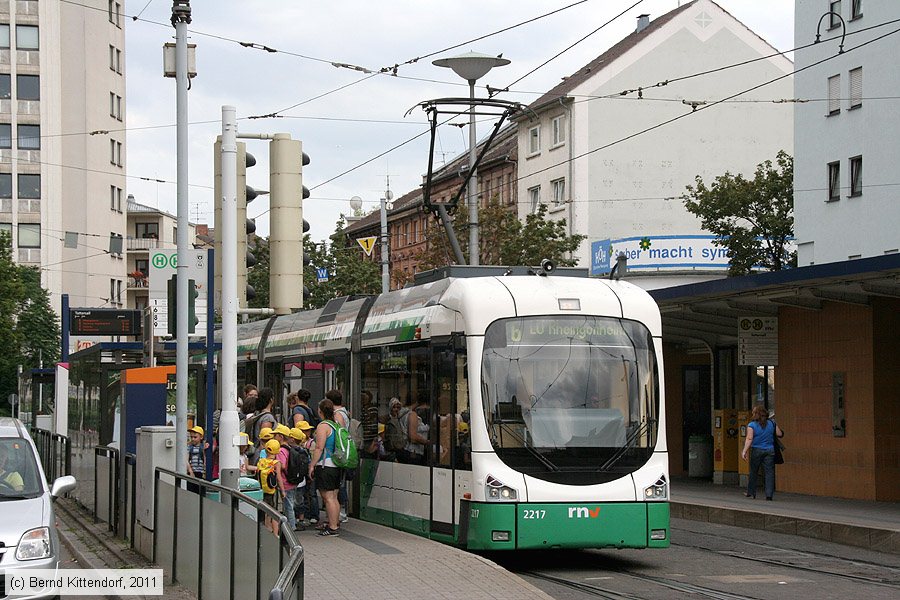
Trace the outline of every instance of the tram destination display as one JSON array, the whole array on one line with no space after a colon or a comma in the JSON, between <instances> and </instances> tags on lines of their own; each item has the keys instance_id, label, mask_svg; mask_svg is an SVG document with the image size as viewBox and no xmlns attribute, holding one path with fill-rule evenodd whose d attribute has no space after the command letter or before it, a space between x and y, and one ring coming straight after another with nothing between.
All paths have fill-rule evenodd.
<instances>
[{"instance_id":1,"label":"tram destination display","mask_svg":"<svg viewBox=\"0 0 900 600\"><path fill-rule=\"evenodd\" d=\"M136 310L100 309L70 309L70 334L80 336L141 336L141 312Z\"/></svg>"}]
</instances>

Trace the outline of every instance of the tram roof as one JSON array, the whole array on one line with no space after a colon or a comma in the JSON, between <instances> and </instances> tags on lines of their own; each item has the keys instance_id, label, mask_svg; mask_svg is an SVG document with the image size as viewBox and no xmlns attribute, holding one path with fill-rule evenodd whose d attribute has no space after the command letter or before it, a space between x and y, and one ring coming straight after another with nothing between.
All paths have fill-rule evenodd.
<instances>
[{"instance_id":1,"label":"tram roof","mask_svg":"<svg viewBox=\"0 0 900 600\"><path fill-rule=\"evenodd\" d=\"M662 315L664 340L691 344L701 342L714 346L737 345L738 328L737 318L749 316L777 316L780 307L787 306L808 310L821 310L825 301L837 302L870 307L877 298L900 298L900 253L875 257L800 267L780 271L759 273L652 290L650 294L659 305Z\"/></svg>"}]
</instances>

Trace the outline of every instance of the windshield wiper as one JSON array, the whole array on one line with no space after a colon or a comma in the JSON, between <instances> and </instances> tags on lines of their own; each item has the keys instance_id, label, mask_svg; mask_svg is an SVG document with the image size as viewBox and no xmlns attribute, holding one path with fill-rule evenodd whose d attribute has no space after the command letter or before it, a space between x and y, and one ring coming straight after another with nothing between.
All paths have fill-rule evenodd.
<instances>
[{"instance_id":1,"label":"windshield wiper","mask_svg":"<svg viewBox=\"0 0 900 600\"><path fill-rule=\"evenodd\" d=\"M600 468L601 471L605 471L621 459L626 453L645 432L649 432L652 425L656 423L655 419L650 419L643 422L640 427L633 431L628 437L625 442Z\"/></svg>"},{"instance_id":2,"label":"windshield wiper","mask_svg":"<svg viewBox=\"0 0 900 600\"><path fill-rule=\"evenodd\" d=\"M511 429L506 430L522 443L524 448L527 450L547 468L552 471L559 471L560 468L544 456L536 449L525 440L526 439Z\"/></svg>"},{"instance_id":3,"label":"windshield wiper","mask_svg":"<svg viewBox=\"0 0 900 600\"><path fill-rule=\"evenodd\" d=\"M23 492L12 494L5 494L0 491L0 501L12 500L31 499L41 496L39 492L28 492L30 493Z\"/></svg>"}]
</instances>

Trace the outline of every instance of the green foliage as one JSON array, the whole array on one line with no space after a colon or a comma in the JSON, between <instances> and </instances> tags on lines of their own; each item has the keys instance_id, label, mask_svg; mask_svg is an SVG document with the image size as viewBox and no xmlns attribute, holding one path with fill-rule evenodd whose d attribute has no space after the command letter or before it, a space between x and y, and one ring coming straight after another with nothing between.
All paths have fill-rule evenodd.
<instances>
[{"instance_id":1,"label":"green foliage","mask_svg":"<svg viewBox=\"0 0 900 600\"><path fill-rule=\"evenodd\" d=\"M269 290L270 256L268 239L253 235L247 242L251 252L255 255L257 262L253 267L248 268L247 275L247 283L254 288L256 295L253 300L248 300L248 306L252 308L265 308L269 307Z\"/></svg>"},{"instance_id":2,"label":"green foliage","mask_svg":"<svg viewBox=\"0 0 900 600\"><path fill-rule=\"evenodd\" d=\"M35 268L17 265L12 261L11 242L8 234L0 231L0 303L0 336L4 341L5 350L0 355L0 406L7 410L6 397L18 391L17 372L20 364L26 371L39 366L41 359L45 365L52 365L58 360L60 349L60 334L58 318L50 305L48 292L40 286L40 272Z\"/></svg>"},{"instance_id":3,"label":"green foliage","mask_svg":"<svg viewBox=\"0 0 900 600\"><path fill-rule=\"evenodd\" d=\"M793 236L793 158L783 151L779 151L776 158L777 167L769 160L758 165L753 180L727 172L715 178L713 184L708 187L698 175L695 180L697 185L687 187L688 193L681 197L687 210L701 219L702 227L716 235L715 245L726 248L730 261L729 276L749 274L755 267L776 271L796 265L796 253L788 251L788 244Z\"/></svg>"},{"instance_id":4,"label":"green foliage","mask_svg":"<svg viewBox=\"0 0 900 600\"><path fill-rule=\"evenodd\" d=\"M343 216L337 221L335 233L331 237L330 247L313 243L308 235L304 235L304 254L308 263L304 270L304 283L310 292L310 297L304 304L304 308L321 308L331 299L349 295L379 294L381 290L380 266L374 261L366 258L364 252L355 240L348 240L343 231L346 225ZM329 280L321 283L317 281L316 268L327 268L329 272Z\"/></svg>"},{"instance_id":5,"label":"green foliage","mask_svg":"<svg viewBox=\"0 0 900 600\"><path fill-rule=\"evenodd\" d=\"M559 266L576 266L578 259L569 257L586 237L579 234L567 235L566 219L557 220L547 219L548 207L541 204L536 212L528 215L523 223L506 207L493 198L479 213L480 264L509 266L520 265L538 266L544 258L551 259ZM444 227L437 221L433 221L426 233L427 248L418 255L419 271L455 264L455 260ZM453 227L465 257L468 262L467 212L461 207L453 214Z\"/></svg>"}]
</instances>

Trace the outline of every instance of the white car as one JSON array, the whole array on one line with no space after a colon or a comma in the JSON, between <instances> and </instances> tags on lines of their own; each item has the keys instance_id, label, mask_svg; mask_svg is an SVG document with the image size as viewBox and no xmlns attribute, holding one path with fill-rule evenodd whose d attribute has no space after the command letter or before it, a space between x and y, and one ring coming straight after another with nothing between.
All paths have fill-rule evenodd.
<instances>
[{"instance_id":1,"label":"white car","mask_svg":"<svg viewBox=\"0 0 900 600\"><path fill-rule=\"evenodd\" d=\"M49 488L42 469L36 447L26 429L18 419L0 418L0 573L26 569L58 569L60 547L52 500L76 487L76 479L71 476L64 476L55 480ZM6 589L0 589L0 597L5 597Z\"/></svg>"}]
</instances>

